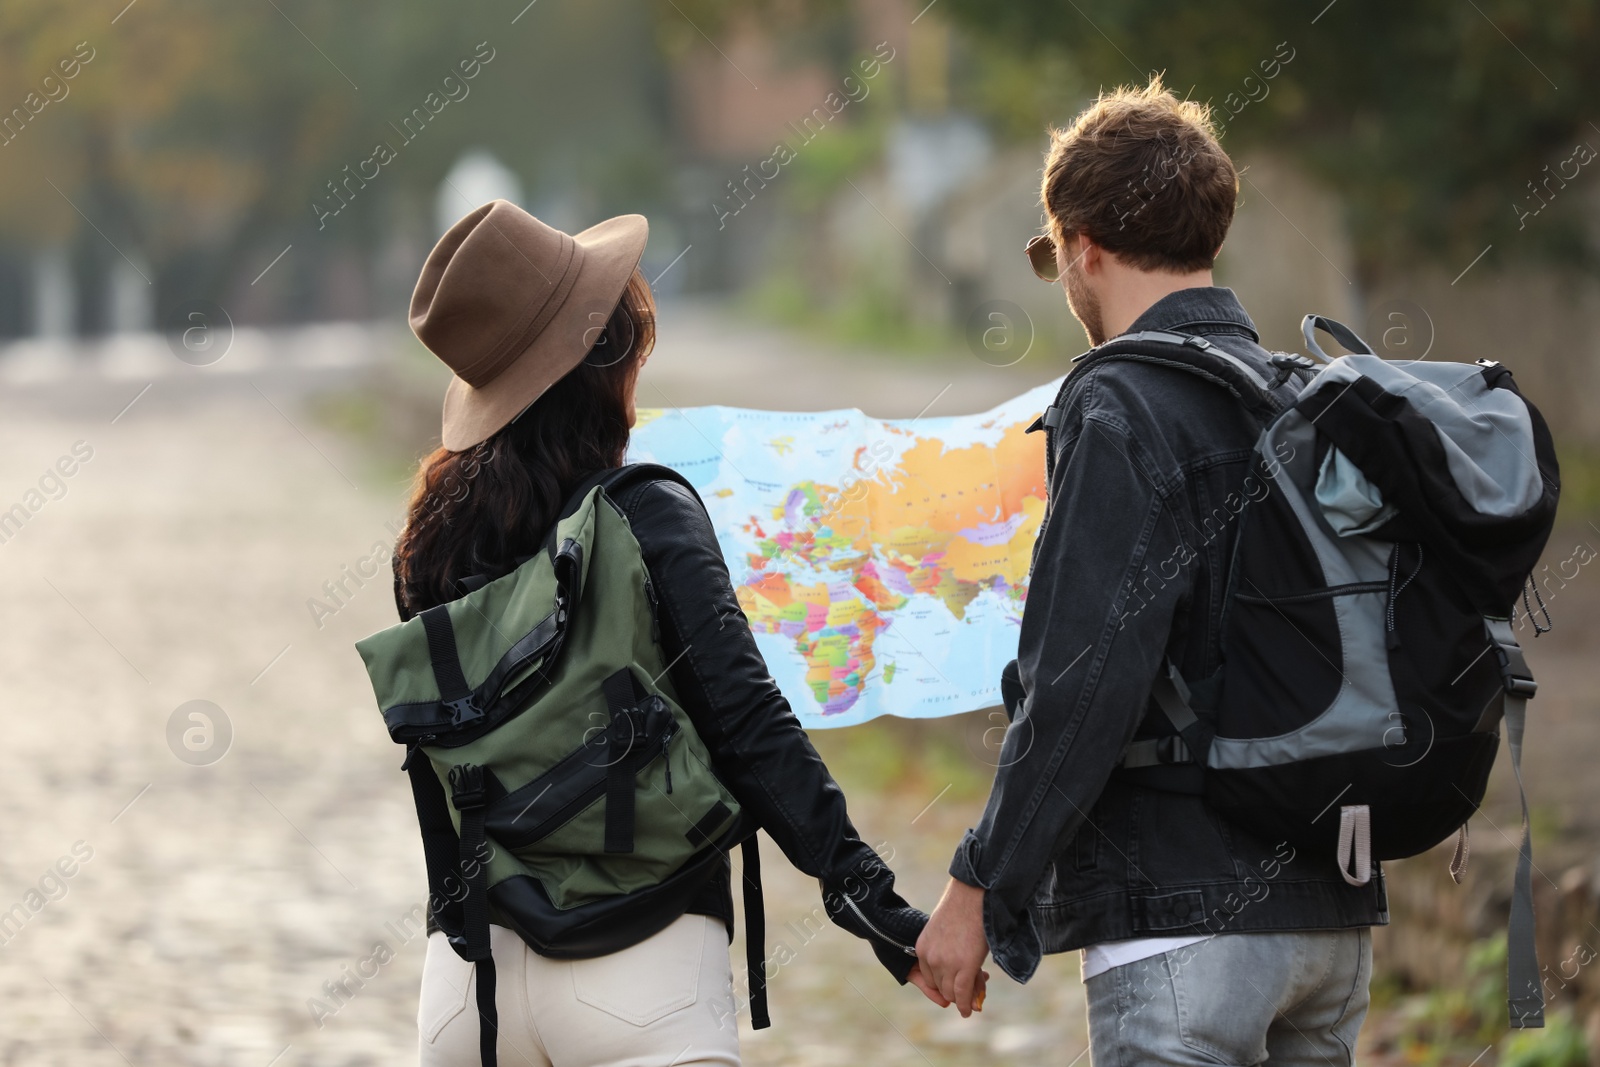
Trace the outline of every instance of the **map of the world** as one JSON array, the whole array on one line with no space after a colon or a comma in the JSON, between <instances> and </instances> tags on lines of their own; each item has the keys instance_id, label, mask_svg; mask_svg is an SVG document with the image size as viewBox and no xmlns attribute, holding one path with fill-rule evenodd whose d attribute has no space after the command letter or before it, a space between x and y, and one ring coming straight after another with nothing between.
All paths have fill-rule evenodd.
<instances>
[{"instance_id":1,"label":"map of the world","mask_svg":"<svg viewBox=\"0 0 1600 1067\"><path fill-rule=\"evenodd\" d=\"M1044 434L1024 432L1056 394L1051 382L979 415L878 420L856 410L792 413L722 407L640 410L629 459L670 465L691 480L706 503L744 612L772 674L807 728L852 725L884 714L928 718L998 705L1000 669L1014 656L1032 549L1045 509Z\"/></svg>"}]
</instances>

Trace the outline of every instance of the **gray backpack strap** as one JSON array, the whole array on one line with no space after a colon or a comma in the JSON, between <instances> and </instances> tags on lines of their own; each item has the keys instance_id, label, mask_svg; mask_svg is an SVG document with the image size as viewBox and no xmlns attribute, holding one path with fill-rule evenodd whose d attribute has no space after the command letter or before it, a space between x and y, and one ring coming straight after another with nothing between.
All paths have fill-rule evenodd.
<instances>
[{"instance_id":1,"label":"gray backpack strap","mask_svg":"<svg viewBox=\"0 0 1600 1067\"><path fill-rule=\"evenodd\" d=\"M1190 691L1175 664L1168 659L1152 684L1151 696L1178 734L1132 742L1125 751L1120 766L1133 769L1171 764L1203 763L1210 744L1210 728L1193 710L1190 704Z\"/></svg>"},{"instance_id":2,"label":"gray backpack strap","mask_svg":"<svg viewBox=\"0 0 1600 1067\"><path fill-rule=\"evenodd\" d=\"M1509 1024L1514 1028L1538 1028L1544 1026L1544 1001L1535 938L1535 924L1531 884L1531 832L1528 807L1520 766L1527 702L1538 690L1508 619L1486 618L1486 629L1495 649L1505 686L1504 725L1522 811L1522 832L1514 881L1507 937L1507 960Z\"/></svg>"}]
</instances>

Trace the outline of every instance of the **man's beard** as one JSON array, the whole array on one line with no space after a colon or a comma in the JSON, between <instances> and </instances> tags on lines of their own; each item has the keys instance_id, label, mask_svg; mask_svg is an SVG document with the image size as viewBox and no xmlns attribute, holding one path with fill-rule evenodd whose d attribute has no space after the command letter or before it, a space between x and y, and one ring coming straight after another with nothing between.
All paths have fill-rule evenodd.
<instances>
[{"instance_id":1,"label":"man's beard","mask_svg":"<svg viewBox=\"0 0 1600 1067\"><path fill-rule=\"evenodd\" d=\"M1066 292L1070 309L1085 330L1092 346L1098 346L1106 340L1100 301L1089 285L1082 271L1075 261L1068 265L1064 275Z\"/></svg>"}]
</instances>

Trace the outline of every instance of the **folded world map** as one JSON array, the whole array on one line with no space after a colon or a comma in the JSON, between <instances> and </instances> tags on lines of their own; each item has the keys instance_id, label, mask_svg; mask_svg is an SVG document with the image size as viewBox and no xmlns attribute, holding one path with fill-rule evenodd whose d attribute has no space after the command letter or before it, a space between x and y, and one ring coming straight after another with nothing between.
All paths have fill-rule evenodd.
<instances>
[{"instance_id":1,"label":"folded world map","mask_svg":"<svg viewBox=\"0 0 1600 1067\"><path fill-rule=\"evenodd\" d=\"M1045 509L1044 434L1025 432L1053 399L1060 383L1052 381L978 415L879 420L854 409L800 413L717 407L641 410L628 459L668 464L691 480L706 503L743 610L771 672L806 728L853 725L883 714L934 718L998 705L1000 669L1015 653L1033 547Z\"/></svg>"}]
</instances>

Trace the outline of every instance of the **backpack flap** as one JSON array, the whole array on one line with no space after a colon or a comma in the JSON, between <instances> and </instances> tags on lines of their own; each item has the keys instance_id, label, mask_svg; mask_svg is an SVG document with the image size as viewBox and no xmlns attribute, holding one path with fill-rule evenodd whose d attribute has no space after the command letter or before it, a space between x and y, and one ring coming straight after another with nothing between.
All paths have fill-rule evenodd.
<instances>
[{"instance_id":1,"label":"backpack flap","mask_svg":"<svg viewBox=\"0 0 1600 1067\"><path fill-rule=\"evenodd\" d=\"M584 504L557 525L548 548L515 570L462 597L357 642L392 740L402 744L423 740L442 745L462 744L488 731L515 713L527 694L553 667L581 596L596 526L592 499L601 490L591 489ZM444 693L435 664L453 658L458 662L464 692Z\"/></svg>"},{"instance_id":2,"label":"backpack flap","mask_svg":"<svg viewBox=\"0 0 1600 1067\"><path fill-rule=\"evenodd\" d=\"M1559 491L1559 472L1550 435L1540 414L1517 390L1508 371L1498 363L1460 364L1419 361L1388 361L1360 352L1334 360L1305 391L1295 406L1380 491L1383 502L1398 512L1373 533L1384 540L1420 542L1443 561L1482 615L1506 616L1551 534Z\"/></svg>"}]
</instances>

